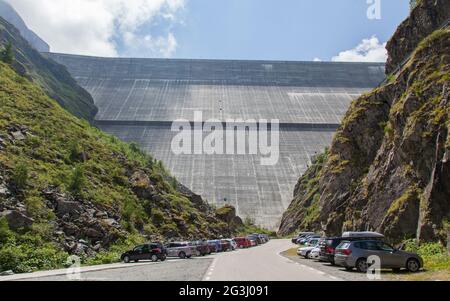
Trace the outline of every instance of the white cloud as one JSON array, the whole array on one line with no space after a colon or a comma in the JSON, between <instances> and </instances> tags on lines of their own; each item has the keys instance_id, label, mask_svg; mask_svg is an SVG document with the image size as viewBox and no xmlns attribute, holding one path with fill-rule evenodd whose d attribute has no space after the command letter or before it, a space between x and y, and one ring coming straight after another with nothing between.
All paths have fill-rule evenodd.
<instances>
[{"instance_id":1,"label":"white cloud","mask_svg":"<svg viewBox=\"0 0 450 301\"><path fill-rule=\"evenodd\" d=\"M11 3L24 19L30 28L40 35L45 41L49 43L53 52L57 52L103 56L117 56L129 52L139 56L158 56L169 57L175 53L177 45L176 39L170 28L177 21L177 15L184 8L185 0L6 0ZM158 25L158 33L150 32L153 25ZM138 50L130 50L129 47L134 47Z\"/></svg>"},{"instance_id":2,"label":"white cloud","mask_svg":"<svg viewBox=\"0 0 450 301\"><path fill-rule=\"evenodd\" d=\"M317 57L312 60L315 62L322 62L322 59L321 59Z\"/></svg>"},{"instance_id":3,"label":"white cloud","mask_svg":"<svg viewBox=\"0 0 450 301\"><path fill-rule=\"evenodd\" d=\"M123 42L126 47L124 48L126 49L124 55L130 57L138 57L142 56L142 53L148 52L154 53L166 58L172 57L176 50L177 46L177 42L175 36L169 32L167 36L160 36L155 38L150 35L142 36L137 36L133 33L129 33L125 34Z\"/></svg>"},{"instance_id":4,"label":"white cloud","mask_svg":"<svg viewBox=\"0 0 450 301\"><path fill-rule=\"evenodd\" d=\"M386 43L382 44L376 36L372 36L371 38L367 39L363 39L361 43L353 49L341 52L336 56L332 58L332 61L339 62L386 62L388 56L386 48Z\"/></svg>"}]
</instances>

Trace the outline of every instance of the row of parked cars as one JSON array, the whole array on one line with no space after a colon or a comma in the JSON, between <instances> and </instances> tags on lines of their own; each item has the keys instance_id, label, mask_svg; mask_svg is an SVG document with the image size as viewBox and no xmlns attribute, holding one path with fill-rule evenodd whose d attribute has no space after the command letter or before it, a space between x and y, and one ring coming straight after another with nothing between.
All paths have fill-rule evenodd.
<instances>
[{"instance_id":1,"label":"row of parked cars","mask_svg":"<svg viewBox=\"0 0 450 301\"><path fill-rule=\"evenodd\" d=\"M164 261L169 257L184 259L188 259L197 256L204 256L216 253L231 251L253 247L269 242L269 236L264 234L253 234L246 237L238 237L231 239L201 240L185 242L171 242L164 244L158 242L141 245L136 247L132 250L126 252L121 255L121 261L126 263L133 262L137 262L141 260L150 260L154 262L160 261Z\"/></svg>"},{"instance_id":2,"label":"row of parked cars","mask_svg":"<svg viewBox=\"0 0 450 301\"><path fill-rule=\"evenodd\" d=\"M393 247L384 241L384 235L374 232L346 232L340 237L326 237L310 232L303 232L292 239L292 242L304 246L298 249L297 254L307 259L312 259L338 266L344 267L348 271L355 269L359 272L366 273L371 264L367 260L375 256L380 259L381 269L391 269L398 271L405 269L411 272L418 272L423 266L423 259L417 254L403 251Z\"/></svg>"}]
</instances>

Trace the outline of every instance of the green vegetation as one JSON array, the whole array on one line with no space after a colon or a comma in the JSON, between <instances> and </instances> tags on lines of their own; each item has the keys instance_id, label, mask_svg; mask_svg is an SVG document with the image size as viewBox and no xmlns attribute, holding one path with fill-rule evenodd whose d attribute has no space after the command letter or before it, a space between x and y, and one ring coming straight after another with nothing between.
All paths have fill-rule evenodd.
<instances>
[{"instance_id":1,"label":"green vegetation","mask_svg":"<svg viewBox=\"0 0 450 301\"><path fill-rule=\"evenodd\" d=\"M397 275L393 275L394 279L417 281L450 281L450 255L447 249L439 243L418 243L415 239L405 241L404 246L406 251L417 253L424 259L424 271L416 274Z\"/></svg>"},{"instance_id":2,"label":"green vegetation","mask_svg":"<svg viewBox=\"0 0 450 301\"><path fill-rule=\"evenodd\" d=\"M11 42L8 42L4 47L4 49L0 51L0 60L5 63L11 65L14 61L14 57L13 46Z\"/></svg>"},{"instance_id":3,"label":"green vegetation","mask_svg":"<svg viewBox=\"0 0 450 301\"><path fill-rule=\"evenodd\" d=\"M70 180L69 190L75 195L80 195L83 188L86 182L84 167L80 164L74 168Z\"/></svg>"},{"instance_id":4,"label":"green vegetation","mask_svg":"<svg viewBox=\"0 0 450 301\"><path fill-rule=\"evenodd\" d=\"M29 174L27 165L25 163L21 162L22 163L17 164L14 169L13 171L12 178L13 183L18 191L22 191L27 188L26 187L28 182Z\"/></svg>"},{"instance_id":5,"label":"green vegetation","mask_svg":"<svg viewBox=\"0 0 450 301\"><path fill-rule=\"evenodd\" d=\"M67 254L58 249L53 243L46 242L47 238L42 236L38 229L36 228L25 234L19 234L14 232L9 229L6 219L2 218L0 220L0 271L11 270L17 273L33 272L34 271L44 269L53 269L63 267Z\"/></svg>"},{"instance_id":6,"label":"green vegetation","mask_svg":"<svg viewBox=\"0 0 450 301\"><path fill-rule=\"evenodd\" d=\"M0 49L6 49L2 52L1 61L11 64L14 60L13 68L19 73L39 85L46 93L50 97L55 100L65 109L74 115L81 118L91 121L95 115L97 111L92 98L88 92L81 88L68 72L65 67L53 61L46 58L33 48L20 34L13 26L0 17ZM25 80L20 77L19 80ZM9 42L13 41L13 45Z\"/></svg>"}]
</instances>

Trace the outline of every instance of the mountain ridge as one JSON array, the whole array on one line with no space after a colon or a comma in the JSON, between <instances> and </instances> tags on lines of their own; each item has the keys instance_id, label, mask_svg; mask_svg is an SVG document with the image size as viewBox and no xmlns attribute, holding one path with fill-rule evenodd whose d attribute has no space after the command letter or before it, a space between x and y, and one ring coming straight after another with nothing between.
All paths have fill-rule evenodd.
<instances>
[{"instance_id":1,"label":"mountain ridge","mask_svg":"<svg viewBox=\"0 0 450 301\"><path fill-rule=\"evenodd\" d=\"M21 34L34 48L40 52L50 52L50 47L43 39L39 37L36 33L29 29L24 21L14 8L8 3L3 0L0 0L0 17L2 17L8 22L15 26L19 30Z\"/></svg>"}]
</instances>

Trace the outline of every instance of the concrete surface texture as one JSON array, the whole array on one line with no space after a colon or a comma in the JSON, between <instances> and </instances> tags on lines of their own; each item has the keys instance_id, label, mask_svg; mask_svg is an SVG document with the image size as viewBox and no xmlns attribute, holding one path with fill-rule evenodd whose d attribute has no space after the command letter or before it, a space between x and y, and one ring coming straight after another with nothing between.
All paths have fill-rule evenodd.
<instances>
[{"instance_id":1,"label":"concrete surface texture","mask_svg":"<svg viewBox=\"0 0 450 301\"><path fill-rule=\"evenodd\" d=\"M236 206L238 214L244 218L249 217L259 224L271 229L276 229L283 213L291 201L295 184L314 156L330 144L333 136L352 100L379 84L384 78L384 64L348 63L250 61L102 58L57 54L48 54L55 60L65 65L78 82L91 93L99 109L96 119L100 128L128 142L136 142L164 163L173 174L185 185L211 202L219 206L230 204ZM216 155L196 154L175 155L171 148L172 139L177 133L171 131L172 122L181 119L193 121L195 111L202 112L203 121L215 119L225 123L227 119L242 120L278 119L280 123L280 156L277 164L273 166L261 166L261 155Z\"/></svg>"}]
</instances>

